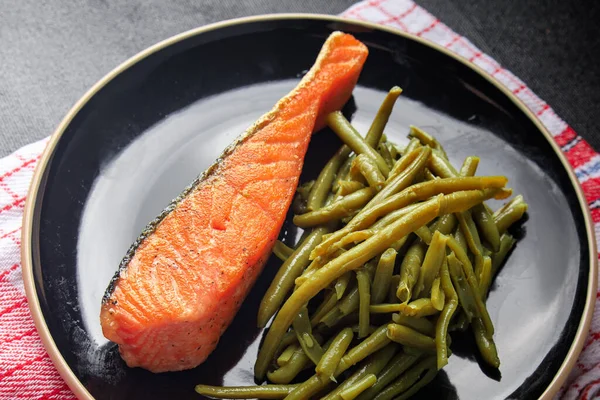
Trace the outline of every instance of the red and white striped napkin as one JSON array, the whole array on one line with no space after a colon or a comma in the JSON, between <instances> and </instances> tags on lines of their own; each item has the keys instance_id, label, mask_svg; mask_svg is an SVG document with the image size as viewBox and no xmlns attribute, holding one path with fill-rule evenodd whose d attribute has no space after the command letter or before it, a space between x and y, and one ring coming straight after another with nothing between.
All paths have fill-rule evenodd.
<instances>
[{"instance_id":1,"label":"red and white striped napkin","mask_svg":"<svg viewBox=\"0 0 600 400\"><path fill-rule=\"evenodd\" d=\"M73 399L74 396L56 371L39 338L30 315L23 288L20 264L20 246L21 222L26 194L34 169L47 141L43 140L22 148L10 156L0 160L0 400L31 399ZM535 113L553 136L566 155L581 183L591 209L596 232L600 234L600 156L579 136L519 79L473 45L470 41L454 32L425 10L410 0L370 0L358 3L342 14L346 17L369 21L393 27L416 35L441 45L447 48L482 68L509 88ZM567 383L557 398L568 399L590 399L600 395L600 310L598 306L585 347Z\"/></svg>"}]
</instances>

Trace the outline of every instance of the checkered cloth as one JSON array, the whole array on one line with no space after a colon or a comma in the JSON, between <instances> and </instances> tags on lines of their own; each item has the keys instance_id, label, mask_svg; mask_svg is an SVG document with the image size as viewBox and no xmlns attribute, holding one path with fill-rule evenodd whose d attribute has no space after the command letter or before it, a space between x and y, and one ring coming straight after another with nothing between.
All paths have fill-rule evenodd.
<instances>
[{"instance_id":1,"label":"checkered cloth","mask_svg":"<svg viewBox=\"0 0 600 400\"><path fill-rule=\"evenodd\" d=\"M43 347L30 315L24 293L20 264L20 244L21 222L26 193L36 165L47 141L43 140L22 148L10 156L0 160L0 400L29 399L74 399L73 394L60 377ZM458 35L425 10L410 0L372 0L358 3L342 14L347 17L379 23L411 33L441 45L482 68L501 82L523 101L538 117L553 136L566 155L581 183L591 209L597 234L600 226L600 156L520 80L488 56L484 54L465 38ZM582 353L567 383L558 396L563 399L589 399L600 395L600 318L595 313L591 330Z\"/></svg>"}]
</instances>

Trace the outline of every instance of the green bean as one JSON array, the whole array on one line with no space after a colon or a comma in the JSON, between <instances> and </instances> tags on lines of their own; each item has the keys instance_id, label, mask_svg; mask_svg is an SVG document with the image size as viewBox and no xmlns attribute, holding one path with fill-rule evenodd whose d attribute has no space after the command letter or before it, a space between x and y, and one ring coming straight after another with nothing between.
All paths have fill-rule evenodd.
<instances>
[{"instance_id":1,"label":"green bean","mask_svg":"<svg viewBox=\"0 0 600 400\"><path fill-rule=\"evenodd\" d=\"M336 371L336 375L342 372L361 361L369 355L381 349L391 342L387 335L387 326L383 325L361 342L349 351L342 358L339 363Z\"/></svg>"},{"instance_id":2,"label":"green bean","mask_svg":"<svg viewBox=\"0 0 600 400\"><path fill-rule=\"evenodd\" d=\"M517 196L494 213L493 217L496 224L499 232L501 235L505 233L508 228L514 223L520 219L528 209L528 205L524 201L522 195Z\"/></svg>"},{"instance_id":3,"label":"green bean","mask_svg":"<svg viewBox=\"0 0 600 400\"><path fill-rule=\"evenodd\" d=\"M407 304L403 303L399 304L398 312L408 316L417 317L423 317L433 315L439 312L433 305L430 298L420 298L420 299L414 300Z\"/></svg>"},{"instance_id":4,"label":"green bean","mask_svg":"<svg viewBox=\"0 0 600 400\"><path fill-rule=\"evenodd\" d=\"M403 325L413 329L425 335L433 337L435 334L435 327L428 319L424 318L411 317L398 313L394 313L396 314L392 314L392 320L397 324Z\"/></svg>"},{"instance_id":5,"label":"green bean","mask_svg":"<svg viewBox=\"0 0 600 400\"><path fill-rule=\"evenodd\" d=\"M484 255L483 265L481 275L479 278L480 285L479 290L480 288L479 294L482 299L486 299L491 283L492 277L491 272L492 274L492 261L490 257Z\"/></svg>"},{"instance_id":6,"label":"green bean","mask_svg":"<svg viewBox=\"0 0 600 400\"><path fill-rule=\"evenodd\" d=\"M428 169L437 176L441 178L450 178L455 177L459 174L456 170L443 155L441 155L437 152L433 152L428 162Z\"/></svg>"},{"instance_id":7,"label":"green bean","mask_svg":"<svg viewBox=\"0 0 600 400\"><path fill-rule=\"evenodd\" d=\"M340 300L343 296L349 284L352 277L352 276L351 272L347 272L341 276L337 279L335 284L334 287L336 294L338 300Z\"/></svg>"},{"instance_id":8,"label":"green bean","mask_svg":"<svg viewBox=\"0 0 600 400\"><path fill-rule=\"evenodd\" d=\"M289 346L293 344L297 344L297 338L295 333L293 329L285 333L280 343L276 352L277 353Z\"/></svg>"},{"instance_id":9,"label":"green bean","mask_svg":"<svg viewBox=\"0 0 600 400\"><path fill-rule=\"evenodd\" d=\"M300 346L294 346L295 349L287 363L276 370L268 372L267 376L270 382L277 384L289 384L302 370L311 365L311 361Z\"/></svg>"},{"instance_id":10,"label":"green bean","mask_svg":"<svg viewBox=\"0 0 600 400\"><path fill-rule=\"evenodd\" d=\"M417 169L416 173L423 168L423 165L427 163L427 160L431 154L431 148L427 147L418 146L405 153L402 157L395 162L389 175L386 182L388 184L394 180L398 179L401 175L405 173L411 169L415 169L413 165L420 158L425 157L425 162L421 161L418 162L419 166Z\"/></svg>"},{"instance_id":11,"label":"green bean","mask_svg":"<svg viewBox=\"0 0 600 400\"><path fill-rule=\"evenodd\" d=\"M491 188L493 189L459 191L443 195L435 196L440 199L440 211L438 216L450 213L456 213L468 210L475 205L492 198L498 198L498 195L502 197L510 194L510 191L506 191L505 189L499 189Z\"/></svg>"},{"instance_id":12,"label":"green bean","mask_svg":"<svg viewBox=\"0 0 600 400\"><path fill-rule=\"evenodd\" d=\"M339 182L343 180L348 180L350 168L353 161L356 156L357 155L351 154L341 166L337 172L337 176L334 180L332 187L332 192L337 192L339 188Z\"/></svg>"},{"instance_id":13,"label":"green bean","mask_svg":"<svg viewBox=\"0 0 600 400\"><path fill-rule=\"evenodd\" d=\"M399 285L400 279L400 275L393 275L390 280L390 285L388 295L388 299L387 299L389 303L396 303L398 302L397 291Z\"/></svg>"},{"instance_id":14,"label":"green bean","mask_svg":"<svg viewBox=\"0 0 600 400\"><path fill-rule=\"evenodd\" d=\"M461 262L463 271L467 280L468 285L471 294L474 299L478 317L482 319L487 333L492 336L494 332L493 324L484 303L479 295L479 289L476 277L475 276L470 261L462 248L451 237L447 243L450 250L454 252L457 259Z\"/></svg>"},{"instance_id":15,"label":"green bean","mask_svg":"<svg viewBox=\"0 0 600 400\"><path fill-rule=\"evenodd\" d=\"M369 186L367 179L365 177L357 166L357 161L358 156L356 157L355 157L351 165L351 167L348 174L348 180L360 182L364 186ZM365 156L368 160L368 156L363 155L363 160Z\"/></svg>"},{"instance_id":16,"label":"green bean","mask_svg":"<svg viewBox=\"0 0 600 400\"><path fill-rule=\"evenodd\" d=\"M300 195L296 194L293 198L292 203L290 207L292 211L296 214L301 214L307 212L306 207L306 203L302 200Z\"/></svg>"},{"instance_id":17,"label":"green bean","mask_svg":"<svg viewBox=\"0 0 600 400\"><path fill-rule=\"evenodd\" d=\"M273 248L273 254L275 254L280 260L284 262L290 257L294 250L295 249L293 249L289 247L279 240L277 240L274 245Z\"/></svg>"},{"instance_id":18,"label":"green bean","mask_svg":"<svg viewBox=\"0 0 600 400\"><path fill-rule=\"evenodd\" d=\"M512 189L508 188L501 188L503 189L499 189L498 194L496 197L493 197L497 200L502 200L512 196L513 192Z\"/></svg>"},{"instance_id":19,"label":"green bean","mask_svg":"<svg viewBox=\"0 0 600 400\"><path fill-rule=\"evenodd\" d=\"M468 177L476 176L475 175L480 161L479 157L473 156L470 156L466 157L458 173L459 176Z\"/></svg>"},{"instance_id":20,"label":"green bean","mask_svg":"<svg viewBox=\"0 0 600 400\"><path fill-rule=\"evenodd\" d=\"M372 229L365 229L367 230L357 231L353 232L347 235L337 242L331 247L330 251L335 251L339 249L342 249L349 245L359 243L373 236L376 232Z\"/></svg>"},{"instance_id":21,"label":"green bean","mask_svg":"<svg viewBox=\"0 0 600 400\"><path fill-rule=\"evenodd\" d=\"M302 273L301 276L296 279L296 286L300 286L311 274L325 265L330 261L340 256L348 250L341 248L339 248L326 255L317 257L313 260L309 264ZM325 238L325 235L322 237Z\"/></svg>"},{"instance_id":22,"label":"green bean","mask_svg":"<svg viewBox=\"0 0 600 400\"><path fill-rule=\"evenodd\" d=\"M436 192L448 192L452 193L447 186L450 182L442 180L427 182L423 184L417 184L377 205L366 211L362 216L359 213L359 218L355 218L343 228L339 230L322 241L311 254L311 259L327 253L332 244L341 238L354 230L361 229L370 225L380 216L384 215L389 212L405 207L412 203L439 194ZM486 191L485 198L495 197L500 192L496 190L491 192ZM470 190L462 194L466 196ZM463 179L477 179L475 178L460 178ZM500 195L504 196L504 192ZM439 183L444 185L437 185Z\"/></svg>"},{"instance_id":23,"label":"green bean","mask_svg":"<svg viewBox=\"0 0 600 400\"><path fill-rule=\"evenodd\" d=\"M361 338L365 337L369 334L370 316L369 310L370 302L370 292L371 280L367 272L361 269L357 270L357 277L359 296L359 331L358 337Z\"/></svg>"},{"instance_id":24,"label":"green bean","mask_svg":"<svg viewBox=\"0 0 600 400\"><path fill-rule=\"evenodd\" d=\"M482 248L482 252L484 257L492 257L490 256L494 253L491 250L484 246Z\"/></svg>"},{"instance_id":25,"label":"green bean","mask_svg":"<svg viewBox=\"0 0 600 400\"><path fill-rule=\"evenodd\" d=\"M434 379L437 374L437 370L431 367L419 381L412 386L405 392L399 396L394 400L405 400L410 398L421 389L428 384Z\"/></svg>"},{"instance_id":26,"label":"green bean","mask_svg":"<svg viewBox=\"0 0 600 400\"><path fill-rule=\"evenodd\" d=\"M294 282L295 284L295 288L296 288L302 285L310 276L310 275L315 272L313 271L319 268L327 262L328 261L324 261L322 264L320 261L322 260L318 259L312 262L304 271ZM312 265L315 264L315 261L319 261L319 265L318 267L311 268Z\"/></svg>"},{"instance_id":27,"label":"green bean","mask_svg":"<svg viewBox=\"0 0 600 400\"><path fill-rule=\"evenodd\" d=\"M480 274L483 261L482 247L479 235L474 222L472 218L470 209L456 215L461 229L465 237L469 250L474 254L475 262L475 275L477 278Z\"/></svg>"},{"instance_id":28,"label":"green bean","mask_svg":"<svg viewBox=\"0 0 600 400\"><path fill-rule=\"evenodd\" d=\"M398 303L384 303L380 304L370 305L370 312L374 314L390 313L394 313L399 312L402 308L402 304Z\"/></svg>"},{"instance_id":29,"label":"green bean","mask_svg":"<svg viewBox=\"0 0 600 400\"><path fill-rule=\"evenodd\" d=\"M387 177L390 171L384 159L367 143L348 121L341 112L337 111L329 114L326 119L328 126L339 136L341 140L357 154L365 154L375 161L375 162L384 176Z\"/></svg>"},{"instance_id":30,"label":"green bean","mask_svg":"<svg viewBox=\"0 0 600 400\"><path fill-rule=\"evenodd\" d=\"M262 399L283 399L290 393L300 385L273 385L251 386L229 387L202 385L196 385L195 390L198 394L215 398L230 399L251 399L255 398Z\"/></svg>"},{"instance_id":31,"label":"green bean","mask_svg":"<svg viewBox=\"0 0 600 400\"><path fill-rule=\"evenodd\" d=\"M459 175L464 176L474 176L476 172L477 168L479 164L480 158L475 156L468 156L464 161L459 172Z\"/></svg>"},{"instance_id":32,"label":"green bean","mask_svg":"<svg viewBox=\"0 0 600 400\"><path fill-rule=\"evenodd\" d=\"M296 386L285 398L285 400L304 400L309 399L321 390L327 386L330 382L328 381L324 381L319 377L315 374L307 380L301 384Z\"/></svg>"},{"instance_id":33,"label":"green bean","mask_svg":"<svg viewBox=\"0 0 600 400\"><path fill-rule=\"evenodd\" d=\"M353 287L348 293L339 303L338 308L340 312L340 318L346 316L355 311L359 308L361 295L359 287ZM374 267L371 263L367 263L363 269L367 276L370 282L370 275L372 275Z\"/></svg>"},{"instance_id":34,"label":"green bean","mask_svg":"<svg viewBox=\"0 0 600 400\"><path fill-rule=\"evenodd\" d=\"M301 197L302 201L306 202L308 198L309 194L313 187L315 182L316 181L312 180L304 183L298 186L297 191L296 189L297 193Z\"/></svg>"},{"instance_id":35,"label":"green bean","mask_svg":"<svg viewBox=\"0 0 600 400\"><path fill-rule=\"evenodd\" d=\"M276 313L279 308L284 301L286 296L293 287L295 279L300 276L302 272L309 262L309 254L322 239L323 235L328 232L328 228L324 227L320 227L313 230L307 237L298 247L286 260L279 269L277 273L266 292L260 304L257 318L259 327L264 327L272 316Z\"/></svg>"},{"instance_id":36,"label":"green bean","mask_svg":"<svg viewBox=\"0 0 600 400\"><path fill-rule=\"evenodd\" d=\"M336 325L340 319L344 317L344 316L340 310L339 305L337 305L337 306L333 308L327 313L319 320L316 322L322 324L330 328Z\"/></svg>"},{"instance_id":37,"label":"green bean","mask_svg":"<svg viewBox=\"0 0 600 400\"><path fill-rule=\"evenodd\" d=\"M440 152L444 157L444 158L448 159L447 155L444 149L440 143L432 136L425 132L419 128L411 125L409 133L409 137L413 137L418 139L422 144L430 147Z\"/></svg>"},{"instance_id":38,"label":"green bean","mask_svg":"<svg viewBox=\"0 0 600 400\"><path fill-rule=\"evenodd\" d=\"M342 360L353 353L352 360L347 363L339 364L334 375L335 378L352 366L369 356L371 356L363 366L350 377L344 381L344 385L347 381L350 385L358 378L370 373L378 374L394 355L398 346L389 346L390 341L385 335L387 327L383 326L383 335L377 334L375 339L365 344L375 333L356 346L345 355ZM331 381L327 380L322 380L319 376L315 374L289 394L286 400L305 400L310 398L324 388ZM340 385L335 391L330 393L327 397L337 394L336 390L342 390L344 386ZM382 331L380 329L376 332Z\"/></svg>"},{"instance_id":39,"label":"green bean","mask_svg":"<svg viewBox=\"0 0 600 400\"><path fill-rule=\"evenodd\" d=\"M448 329L448 331L459 331L464 332L469 327L469 323L468 319L466 315L462 309L458 309L455 317L451 323Z\"/></svg>"},{"instance_id":40,"label":"green bean","mask_svg":"<svg viewBox=\"0 0 600 400\"><path fill-rule=\"evenodd\" d=\"M432 225L431 230L433 232L437 230L442 234L447 235L451 234L458 222L454 214L446 214L441 217Z\"/></svg>"},{"instance_id":41,"label":"green bean","mask_svg":"<svg viewBox=\"0 0 600 400\"><path fill-rule=\"evenodd\" d=\"M375 235L347 251L312 273L303 284L297 287L280 309L267 333L255 365L255 373L258 379L263 378L277 348L277 345L301 308L313 297L344 273L358 268L382 252L395 242L422 226L427 224L440 215L452 212L457 212L467 209L493 195L494 191L471 191L438 196L422 203L422 205L390 225L379 231ZM488 313L483 304L483 311L479 314Z\"/></svg>"},{"instance_id":42,"label":"green bean","mask_svg":"<svg viewBox=\"0 0 600 400\"><path fill-rule=\"evenodd\" d=\"M419 349L413 347L407 346L403 346L403 350L406 354L418 357L424 356L425 352Z\"/></svg>"},{"instance_id":43,"label":"green bean","mask_svg":"<svg viewBox=\"0 0 600 400\"><path fill-rule=\"evenodd\" d=\"M371 125L365 138L365 141L372 147L376 147L379 142L393 109L395 102L402 92L401 88L397 86L393 86L389 91L381 105Z\"/></svg>"},{"instance_id":44,"label":"green bean","mask_svg":"<svg viewBox=\"0 0 600 400\"><path fill-rule=\"evenodd\" d=\"M500 237L498 229L492 215L486 208L483 204L479 204L472 208L472 217L476 225L479 229L483 237L491 247L494 252L497 252L499 250L500 242Z\"/></svg>"},{"instance_id":45,"label":"green bean","mask_svg":"<svg viewBox=\"0 0 600 400\"><path fill-rule=\"evenodd\" d=\"M427 226L423 226L416 230L415 230L414 234L424 243L428 246L431 242L433 236L431 231L429 227Z\"/></svg>"},{"instance_id":46,"label":"green bean","mask_svg":"<svg viewBox=\"0 0 600 400\"><path fill-rule=\"evenodd\" d=\"M299 215L295 215L293 219L294 224L299 227L304 228L320 225L333 221L339 220L364 206L374 195L375 191L371 188L363 188L345 197L318 210Z\"/></svg>"},{"instance_id":47,"label":"green bean","mask_svg":"<svg viewBox=\"0 0 600 400\"><path fill-rule=\"evenodd\" d=\"M345 225L350 221L358 214L358 210L350 212L348 216L344 217L340 220L343 225Z\"/></svg>"},{"instance_id":48,"label":"green bean","mask_svg":"<svg viewBox=\"0 0 600 400\"><path fill-rule=\"evenodd\" d=\"M327 163L320 173L310 191L307 198L307 211L313 211L317 210L323 206L327 196L330 191L338 170L351 153L351 149L344 144Z\"/></svg>"},{"instance_id":49,"label":"green bean","mask_svg":"<svg viewBox=\"0 0 600 400\"><path fill-rule=\"evenodd\" d=\"M476 344L482 357L486 363L495 368L499 368L500 364L500 361L497 353L497 349L492 337L492 336L487 334L483 323L480 318L475 318L472 322L472 328L474 335Z\"/></svg>"},{"instance_id":50,"label":"green bean","mask_svg":"<svg viewBox=\"0 0 600 400\"><path fill-rule=\"evenodd\" d=\"M386 227L399 218L418 207L420 205L417 203L402 208L392 212L380 219L372 225L369 229L373 230L377 230Z\"/></svg>"},{"instance_id":51,"label":"green bean","mask_svg":"<svg viewBox=\"0 0 600 400\"><path fill-rule=\"evenodd\" d=\"M492 255L492 265L491 276L494 277L497 273L504 260L516 242L516 241L509 233L504 233L500 239L500 248L498 252Z\"/></svg>"},{"instance_id":52,"label":"green bean","mask_svg":"<svg viewBox=\"0 0 600 400\"><path fill-rule=\"evenodd\" d=\"M356 159L357 161L358 156L356 156L351 164L351 166L347 176L348 181L355 181L360 183L364 186L368 186L368 182L367 180L358 168L356 163L357 163ZM368 157L363 155L363 157Z\"/></svg>"},{"instance_id":53,"label":"green bean","mask_svg":"<svg viewBox=\"0 0 600 400\"><path fill-rule=\"evenodd\" d=\"M491 208L490 206L485 203L483 203L484 206L489 213L492 214L493 217L494 212Z\"/></svg>"},{"instance_id":54,"label":"green bean","mask_svg":"<svg viewBox=\"0 0 600 400\"><path fill-rule=\"evenodd\" d=\"M417 240L416 242L411 245L402 261L400 269L400 280L396 294L398 299L403 302L407 302L411 300L413 288L417 282L422 264L425 257L425 252L426 248L422 241Z\"/></svg>"},{"instance_id":55,"label":"green bean","mask_svg":"<svg viewBox=\"0 0 600 400\"><path fill-rule=\"evenodd\" d=\"M366 228L373 224L378 218L398 209L429 198L439 194L449 194L461 191L465 191L502 188L506 183L506 177L464 177L462 178L456 178L440 179L433 181L429 181L413 185L396 194L391 196L379 203L360 212L343 228L334 233L318 245L311 254L311 259L327 253L328 248L342 237L353 231ZM499 192L493 192L494 197L500 194ZM504 196L504 192L500 195Z\"/></svg>"},{"instance_id":56,"label":"green bean","mask_svg":"<svg viewBox=\"0 0 600 400\"><path fill-rule=\"evenodd\" d=\"M376 375L380 373L386 365L396 353L399 347L394 343L390 343L380 349L370 356L357 370L335 389L321 399L324 400L328 400L339 399L341 392L351 387L368 374L372 374Z\"/></svg>"},{"instance_id":57,"label":"green bean","mask_svg":"<svg viewBox=\"0 0 600 400\"><path fill-rule=\"evenodd\" d=\"M315 313L310 319L310 323L315 330L315 328L318 330L324 325L328 327L333 326L337 320L342 316L337 307L337 297L332 290L323 301Z\"/></svg>"},{"instance_id":58,"label":"green bean","mask_svg":"<svg viewBox=\"0 0 600 400\"><path fill-rule=\"evenodd\" d=\"M430 181L438 179L441 179L433 174L429 169L425 168L424 167L423 174L423 180L426 181Z\"/></svg>"},{"instance_id":59,"label":"green bean","mask_svg":"<svg viewBox=\"0 0 600 400\"><path fill-rule=\"evenodd\" d=\"M394 143L388 142L387 144L389 148L390 152L391 155L394 160L396 160L400 158L402 154L402 150L398 145Z\"/></svg>"},{"instance_id":60,"label":"green bean","mask_svg":"<svg viewBox=\"0 0 600 400\"><path fill-rule=\"evenodd\" d=\"M430 299L426 298L422 298L413 301L410 303L392 303L372 305L370 308L370 312L375 314L384 313L401 313L404 315L414 317L423 317L436 314L438 311L433 306Z\"/></svg>"},{"instance_id":61,"label":"green bean","mask_svg":"<svg viewBox=\"0 0 600 400\"><path fill-rule=\"evenodd\" d=\"M464 211L468 211L467 205L472 206L492 197L494 197L504 189L487 189L482 191L460 191L449 194L446 198L451 200L454 205L461 205L460 208ZM427 245L431 244L432 234L430 228L423 226L413 232ZM506 195L503 192L501 196Z\"/></svg>"},{"instance_id":62,"label":"green bean","mask_svg":"<svg viewBox=\"0 0 600 400\"><path fill-rule=\"evenodd\" d=\"M313 328L320 322L324 315L325 315L333 309L334 309L337 304L338 299L337 294L335 290L329 290L325 296L322 302L317 308L311 318L311 324Z\"/></svg>"},{"instance_id":63,"label":"green bean","mask_svg":"<svg viewBox=\"0 0 600 400\"><path fill-rule=\"evenodd\" d=\"M406 155L396 163L386 182L385 186L372 200L366 207L370 207L379 203L391 196L405 189L413 182L416 177L424 168L431 153L431 149L427 147L419 149Z\"/></svg>"},{"instance_id":64,"label":"green bean","mask_svg":"<svg viewBox=\"0 0 600 400\"><path fill-rule=\"evenodd\" d=\"M277 359L276 362L279 367L283 366L287 364L296 350L300 348L300 346L296 344L292 344L287 347L286 348L280 355Z\"/></svg>"},{"instance_id":65,"label":"green bean","mask_svg":"<svg viewBox=\"0 0 600 400\"><path fill-rule=\"evenodd\" d=\"M456 230L454 236L456 243L462 248L464 252L468 252L468 247L467 242L462 230L459 225Z\"/></svg>"},{"instance_id":66,"label":"green bean","mask_svg":"<svg viewBox=\"0 0 600 400\"><path fill-rule=\"evenodd\" d=\"M491 246L494 251L498 251L499 245L499 232L491 214L485 206L484 204L473 206L472 213L472 218L481 231L483 236ZM475 172L479 163L479 157L467 157L460 172L461 176L471 176L475 175Z\"/></svg>"},{"instance_id":67,"label":"green bean","mask_svg":"<svg viewBox=\"0 0 600 400\"><path fill-rule=\"evenodd\" d=\"M419 277L417 281L415 293L417 297L422 296L427 296L431 289L431 285L439 273L443 259L445 258L446 252L446 244L448 237L439 233L439 231L435 231L419 272Z\"/></svg>"},{"instance_id":68,"label":"green bean","mask_svg":"<svg viewBox=\"0 0 600 400\"><path fill-rule=\"evenodd\" d=\"M393 275L397 251L392 248L387 248L382 254L377 265L373 282L372 289L371 303L376 304L381 303L385 298L388 292L389 292L390 280Z\"/></svg>"},{"instance_id":69,"label":"green bean","mask_svg":"<svg viewBox=\"0 0 600 400\"><path fill-rule=\"evenodd\" d=\"M312 333L312 327L308 316L308 312L306 306L300 308L296 317L293 321L293 327L299 342L306 356L316 365L317 365L324 352L322 348Z\"/></svg>"},{"instance_id":70,"label":"green bean","mask_svg":"<svg viewBox=\"0 0 600 400\"><path fill-rule=\"evenodd\" d=\"M441 287L445 295L447 300L441 313L437 320L435 328L435 339L437 354L437 366L438 370L444 367L448 362L448 350L449 346L447 341L449 326L453 316L458 307L458 296L452 283L447 260L444 260L441 271L440 277Z\"/></svg>"},{"instance_id":71,"label":"green bean","mask_svg":"<svg viewBox=\"0 0 600 400\"><path fill-rule=\"evenodd\" d=\"M405 346L412 347L431 352L435 351L436 347L434 339L408 327L398 324L392 323L388 325L387 337L392 340Z\"/></svg>"},{"instance_id":72,"label":"green bean","mask_svg":"<svg viewBox=\"0 0 600 400\"><path fill-rule=\"evenodd\" d=\"M451 253L447 258L449 272L461 306L467 316L468 320L471 321L477 314L477 310L474 299L463 270L463 265L456 257L454 253Z\"/></svg>"},{"instance_id":73,"label":"green bean","mask_svg":"<svg viewBox=\"0 0 600 400\"><path fill-rule=\"evenodd\" d=\"M412 355L401 352L395 355L377 376L377 381L373 386L362 393L356 400L367 400L372 399L381 391L418 361L419 357L418 355Z\"/></svg>"},{"instance_id":74,"label":"green bean","mask_svg":"<svg viewBox=\"0 0 600 400\"><path fill-rule=\"evenodd\" d=\"M343 297L339 303L338 307L341 313L341 316L345 316L357 310L358 310L360 301L360 295L358 286L353 288L348 292L346 296Z\"/></svg>"},{"instance_id":75,"label":"green bean","mask_svg":"<svg viewBox=\"0 0 600 400\"><path fill-rule=\"evenodd\" d=\"M341 196L345 196L355 192L365 187L361 182L352 180L343 180L338 182L339 186L337 193Z\"/></svg>"},{"instance_id":76,"label":"green bean","mask_svg":"<svg viewBox=\"0 0 600 400\"><path fill-rule=\"evenodd\" d=\"M415 148L410 151L404 153L404 154L400 159L395 162L393 166L387 179L387 183L391 182L391 181L396 179L410 167L415 161L418 156L423 153L423 148L419 147Z\"/></svg>"},{"instance_id":77,"label":"green bean","mask_svg":"<svg viewBox=\"0 0 600 400\"><path fill-rule=\"evenodd\" d=\"M385 179L383 175L380 171L378 167L372 159L364 154L359 154L354 160L351 167L351 173L360 173L366 180L370 187L374 189L378 192L384 187Z\"/></svg>"},{"instance_id":78,"label":"green bean","mask_svg":"<svg viewBox=\"0 0 600 400\"><path fill-rule=\"evenodd\" d=\"M392 155L387 143L380 143L377 150L383 158L390 169L392 168L395 163L395 161Z\"/></svg>"},{"instance_id":79,"label":"green bean","mask_svg":"<svg viewBox=\"0 0 600 400\"><path fill-rule=\"evenodd\" d=\"M445 201L441 198L436 198L429 201L389 226L383 229L372 237L349 250L314 272L302 285L297 288L283 305L272 324L259 353L255 367L255 372L258 378L262 379L277 347L278 342L285 331L289 326L302 305L324 288L331 282L346 272L357 268L390 246L393 242L435 218L440 211L440 205L448 206L451 202Z\"/></svg>"},{"instance_id":80,"label":"green bean","mask_svg":"<svg viewBox=\"0 0 600 400\"><path fill-rule=\"evenodd\" d=\"M403 156L420 147L422 147L421 143L420 142L417 138L412 138L411 140L410 138L408 145L407 145L402 153Z\"/></svg>"},{"instance_id":81,"label":"green bean","mask_svg":"<svg viewBox=\"0 0 600 400\"><path fill-rule=\"evenodd\" d=\"M353 338L353 333L351 328L345 328L336 336L316 367L316 374L324 380L330 379L335 382L334 374L340 361L344 355Z\"/></svg>"},{"instance_id":82,"label":"green bean","mask_svg":"<svg viewBox=\"0 0 600 400\"><path fill-rule=\"evenodd\" d=\"M358 315L355 313L359 306L359 294L357 289L355 286L342 300L340 303L321 318L320 322L320 327L324 326L328 328L333 328L341 324L342 321L351 316L355 315L358 322Z\"/></svg>"},{"instance_id":83,"label":"green bean","mask_svg":"<svg viewBox=\"0 0 600 400\"><path fill-rule=\"evenodd\" d=\"M342 390L339 395L343 400L351 400L355 399L362 393L367 389L373 386L377 380L376 376L373 374L368 374L356 382L352 385Z\"/></svg>"},{"instance_id":84,"label":"green bean","mask_svg":"<svg viewBox=\"0 0 600 400\"><path fill-rule=\"evenodd\" d=\"M434 308L439 311L443 310L445 303L445 293L441 290L440 283L440 278L438 277L432 282L431 293L431 301ZM445 255L444 258L445 260Z\"/></svg>"},{"instance_id":85,"label":"green bean","mask_svg":"<svg viewBox=\"0 0 600 400\"><path fill-rule=\"evenodd\" d=\"M483 247L481 244L481 238L478 231L474 221L470 209L456 214L456 217L461 228L464 234L467 241L467 246L472 253L476 255L483 256Z\"/></svg>"},{"instance_id":86,"label":"green bean","mask_svg":"<svg viewBox=\"0 0 600 400\"><path fill-rule=\"evenodd\" d=\"M377 327L373 325L369 325L368 332L369 335L373 333L377 328ZM351 330L352 329L354 333L358 333L359 332L359 328L358 324L355 324L351 326Z\"/></svg>"},{"instance_id":87,"label":"green bean","mask_svg":"<svg viewBox=\"0 0 600 400\"><path fill-rule=\"evenodd\" d=\"M404 373L400 378L380 392L373 400L387 400L396 399L398 395L400 395L408 390L415 385L424 372L428 370L435 369L435 365L436 361L435 357L428 357L418 362L415 366Z\"/></svg>"},{"instance_id":88,"label":"green bean","mask_svg":"<svg viewBox=\"0 0 600 400\"><path fill-rule=\"evenodd\" d=\"M341 396L342 392L348 389L350 389L365 377L371 374L376 375L392 357L395 351L395 348L391 353L388 348L392 345L388 345L385 349L381 349L370 357L364 362L349 376L337 387L321 398L321 400L344 400Z\"/></svg>"}]
</instances>

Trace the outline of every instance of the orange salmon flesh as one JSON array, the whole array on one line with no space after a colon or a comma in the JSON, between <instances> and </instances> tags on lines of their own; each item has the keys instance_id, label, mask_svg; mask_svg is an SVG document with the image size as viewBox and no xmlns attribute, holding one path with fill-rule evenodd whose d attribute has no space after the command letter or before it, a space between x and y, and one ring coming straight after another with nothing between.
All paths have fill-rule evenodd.
<instances>
[{"instance_id":1,"label":"orange salmon flesh","mask_svg":"<svg viewBox=\"0 0 600 400\"><path fill-rule=\"evenodd\" d=\"M200 365L216 347L220 337L229 325L261 271L277 238L296 189L312 132L324 127L325 115L341 108L350 97L368 53L366 46L347 33L333 32L325 42L314 65L295 89L284 97L223 153L222 157L176 200L135 243L123 261L104 298L100 318L104 336L119 345L121 355L129 367L140 367L156 372L184 370Z\"/></svg>"}]
</instances>

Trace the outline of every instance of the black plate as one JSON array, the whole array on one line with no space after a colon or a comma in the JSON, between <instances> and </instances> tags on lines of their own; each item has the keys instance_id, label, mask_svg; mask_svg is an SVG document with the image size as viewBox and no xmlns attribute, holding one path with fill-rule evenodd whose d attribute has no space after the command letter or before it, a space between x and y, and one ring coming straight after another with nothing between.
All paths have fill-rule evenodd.
<instances>
[{"instance_id":1,"label":"black plate","mask_svg":"<svg viewBox=\"0 0 600 400\"><path fill-rule=\"evenodd\" d=\"M480 174L506 174L515 193L522 193L531 207L526 224L515 231L521 240L494 285L487 307L497 328L496 341L502 362L500 375L481 368L470 335L454 336L454 354L444 372L415 398L475 399L538 398L556 377L571 349L571 358L582 340L577 331L592 310L587 303L593 272L589 223L576 186L562 159L536 123L508 95L475 70L438 49L417 40L388 31L335 19L290 16L252 19L186 34L160 45L129 62L129 66L100 83L64 121L44 159L45 167L33 189L27 239L32 242L23 260L30 258L36 297L48 330L38 321L43 336L51 335L46 344L64 374L81 396L86 396L80 384L96 399L130 399L199 398L192 389L196 383L238 385L253 384L252 368L262 332L254 327L257 305L279 262L272 259L215 351L204 364L191 371L155 375L141 369L127 369L114 346L102 338L98 317L101 297L122 256L143 227L202 170L212 163L226 145L291 89L313 62L325 38L333 29L353 33L371 49L349 111L354 111L353 121L363 133L388 88L399 84L404 90L386 132L393 141L404 143L409 124L419 125L442 140L454 165L459 165L466 155L481 156ZM312 178L340 143L329 130L313 136L302 179ZM292 241L298 233L286 222L281 236ZM33 301L34 314L40 311Z\"/></svg>"}]
</instances>

